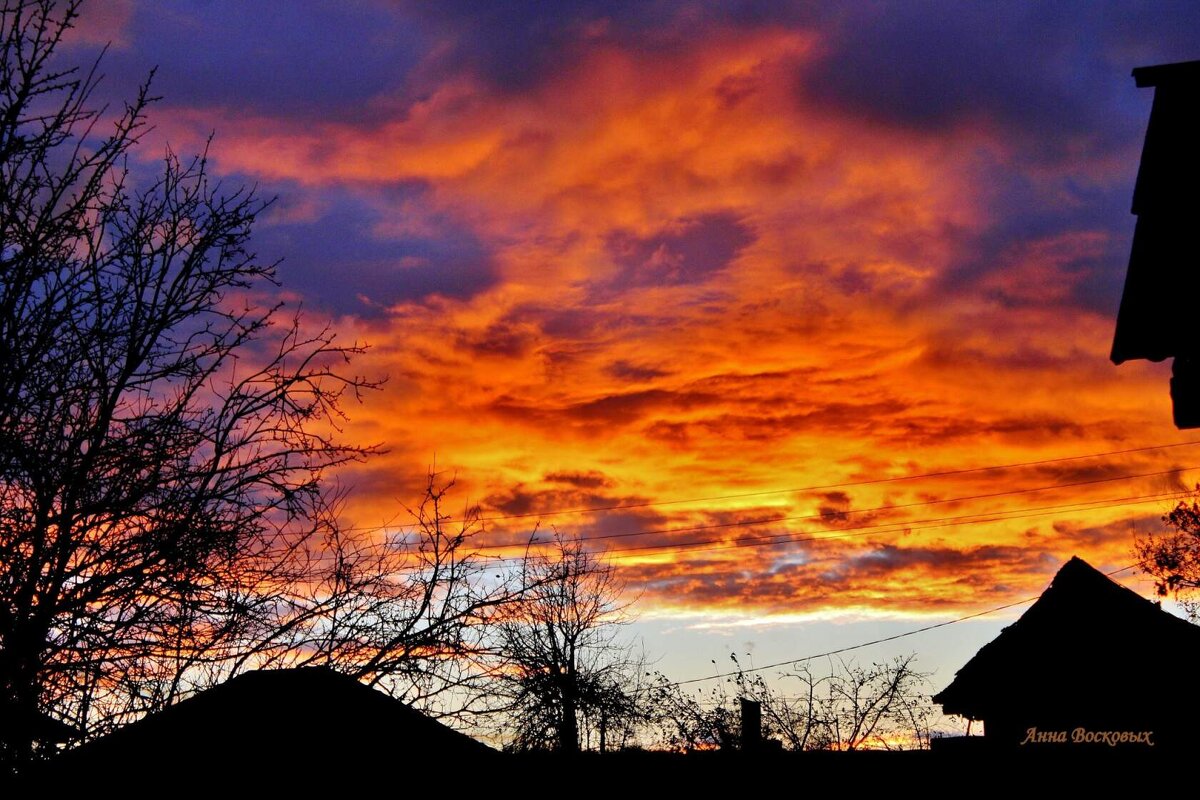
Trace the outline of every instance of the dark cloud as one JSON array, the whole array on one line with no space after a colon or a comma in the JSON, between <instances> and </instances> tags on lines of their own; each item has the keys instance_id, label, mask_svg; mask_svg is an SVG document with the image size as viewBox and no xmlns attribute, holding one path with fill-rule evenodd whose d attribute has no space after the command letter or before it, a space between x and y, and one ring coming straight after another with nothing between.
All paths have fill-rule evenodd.
<instances>
[{"instance_id":1,"label":"dark cloud","mask_svg":"<svg viewBox=\"0 0 1200 800\"><path fill-rule=\"evenodd\" d=\"M648 381L668 376L672 373L656 367L637 365L623 359L614 362L606 367L605 371L610 375L621 380L637 382Z\"/></svg>"},{"instance_id":2,"label":"dark cloud","mask_svg":"<svg viewBox=\"0 0 1200 800\"><path fill-rule=\"evenodd\" d=\"M686 410L719 401L715 396L691 392L675 392L658 389L624 393L600 397L586 402L573 404L563 408L546 408L536 407L509 397L499 397L487 407L501 416L542 426L562 425L565 421L586 428L593 428L595 433L606 431L614 426L626 425L652 417L662 411Z\"/></svg>"},{"instance_id":3,"label":"dark cloud","mask_svg":"<svg viewBox=\"0 0 1200 800\"><path fill-rule=\"evenodd\" d=\"M559 473L545 476L546 481L555 485L545 487L517 484L485 497L483 507L508 516L520 516L524 519L506 521L493 519L489 524L493 530L492 540L523 544L532 541L550 541L552 528L591 541L589 548L599 551L624 549L669 544L679 541L679 536L671 532L671 519L652 508L621 508L647 503L647 497L607 492L615 484L599 473ZM530 534L536 524L539 532ZM586 509L597 509L593 514ZM534 517L542 518L535 524Z\"/></svg>"},{"instance_id":4,"label":"dark cloud","mask_svg":"<svg viewBox=\"0 0 1200 800\"><path fill-rule=\"evenodd\" d=\"M943 297L946 293L971 294L982 292L996 306L1006 309L1068 304L1084 310L1115 315L1124 280L1134 222L1129 210L1137 164L1136 152L1129 151L1124 179L1105 185L1081 182L1075 170L1065 177L1035 182L1026 170L995 163L980 172L983 201L990 214L985 228L975 233L947 232L959 255L927 288L931 297ZM1069 283L1068 297L1045 291L1045 285L1031 285L1031 277L1014 285L992 282L982 291L979 286L985 278L1012 270L1039 248L1053 247L1057 238L1074 233L1093 236L1088 247L1074 253L1064 252L1054 263L1044 265L1044 280Z\"/></svg>"},{"instance_id":5,"label":"dark cloud","mask_svg":"<svg viewBox=\"0 0 1200 800\"><path fill-rule=\"evenodd\" d=\"M287 290L297 292L320 307L336 312L367 316L384 314L389 306L406 301L418 301L431 295L465 299L493 286L498 279L489 248L455 220L434 215L424 221L432 234L401 236L376 233L375 228L387 212L377 199L359 196L347 190L324 189L319 202L322 209L317 218L289 221L286 216L255 228L254 244L264 257L284 259L278 273ZM418 196L425 190L414 184L403 191L409 196ZM293 184L280 190L294 196L305 190Z\"/></svg>"},{"instance_id":6,"label":"dark cloud","mask_svg":"<svg viewBox=\"0 0 1200 800\"><path fill-rule=\"evenodd\" d=\"M653 509L626 509L617 511L606 512L578 526L582 538L596 538L596 549L623 551L640 548L651 548L676 544L681 541L681 534L671 533L671 519ZM682 540L686 541L691 536L684 534Z\"/></svg>"},{"instance_id":7,"label":"dark cloud","mask_svg":"<svg viewBox=\"0 0 1200 800\"><path fill-rule=\"evenodd\" d=\"M866 438L882 436L895 429L898 417L911 408L901 400L884 400L876 402L849 403L831 402L787 414L721 414L687 423L656 422L646 428L645 433L648 437L668 442L686 443L696 433L705 441L713 437L725 441L774 441L802 430L811 433L828 433L850 434Z\"/></svg>"},{"instance_id":8,"label":"dark cloud","mask_svg":"<svg viewBox=\"0 0 1200 800\"><path fill-rule=\"evenodd\" d=\"M538 340L537 332L527 328L504 322L499 322L489 326L482 331L460 331L455 338L455 346L475 357L485 356L509 358L519 358L529 353Z\"/></svg>"},{"instance_id":9,"label":"dark cloud","mask_svg":"<svg viewBox=\"0 0 1200 800\"><path fill-rule=\"evenodd\" d=\"M982 118L999 124L1014 137L1033 137L1043 154L1063 157L1071 141L1085 140L1100 148L1117 146L1135 132L1138 122L1122 98L1131 95L1130 69L1148 58L1154 63L1194 58L1194 31L1200 27L1200 8L1189 2L1097 6L1087 2L970 4L930 0L923 1L843 5L826 24L826 56L803 75L806 94L873 119L929 131Z\"/></svg>"},{"instance_id":10,"label":"dark cloud","mask_svg":"<svg viewBox=\"0 0 1200 800\"><path fill-rule=\"evenodd\" d=\"M957 582L968 584L978 590L989 588L996 592L1006 590L995 584L996 576L1010 575L1014 572L1032 575L1046 573L1059 563L1055 557L1031 548L1014 546L985 546L961 549L941 547L901 547L883 543L861 553L841 557L822 574L822 580L833 586L848 587L877 582L895 573L915 570L929 576L953 576Z\"/></svg>"},{"instance_id":11,"label":"dark cloud","mask_svg":"<svg viewBox=\"0 0 1200 800\"><path fill-rule=\"evenodd\" d=\"M1012 373L1064 370L1077 365L1082 356L1075 347L1069 350L1046 350L1033 347L1016 345L1002 352L992 352L956 340L953 334L936 332L929 335L929 345L919 358L920 363L936 370L968 370L986 364L990 369Z\"/></svg>"},{"instance_id":12,"label":"dark cloud","mask_svg":"<svg viewBox=\"0 0 1200 800\"><path fill-rule=\"evenodd\" d=\"M549 75L560 71L573 59L569 50L587 35L588 25L605 17L596 5L577 3L540 3L533 0L500 4L470 0L452 0L431 4L414 2L406 4L408 10L433 34L449 44L436 70L445 73L468 69L496 88L517 91L528 89Z\"/></svg>"},{"instance_id":13,"label":"dark cloud","mask_svg":"<svg viewBox=\"0 0 1200 800\"><path fill-rule=\"evenodd\" d=\"M620 331L645 331L658 329L677 323L677 315L668 314L654 315L626 311L617 304L602 308L587 304L565 308L561 306L551 307L528 303L523 303L513 307L506 315L506 319L536 325L547 337L567 341L588 341L603 335L611 335Z\"/></svg>"},{"instance_id":14,"label":"dark cloud","mask_svg":"<svg viewBox=\"0 0 1200 800\"><path fill-rule=\"evenodd\" d=\"M550 483L561 483L587 489L610 488L614 485L613 481L601 472L593 470L583 472L555 472L544 475L543 480Z\"/></svg>"},{"instance_id":15,"label":"dark cloud","mask_svg":"<svg viewBox=\"0 0 1200 800\"><path fill-rule=\"evenodd\" d=\"M892 420L875 431L878 442L902 446L932 445L957 441L980 441L985 437L991 441L1000 440L1036 444L1052 439L1060 441L1071 438L1085 440L1096 431L1067 416L1052 416L1043 414L979 419L964 419L933 415L913 415Z\"/></svg>"},{"instance_id":16,"label":"dark cloud","mask_svg":"<svg viewBox=\"0 0 1200 800\"><path fill-rule=\"evenodd\" d=\"M467 69L497 90L511 92L525 91L575 65L589 47L600 45L668 57L697 49L705 39L732 29L757 29L783 26L820 28L831 13L820 4L777 2L773 0L740 0L728 3L680 3L675 0L565 0L551 4L535 0L519 0L498 4L484 0L447 0L437 3L404 2L403 7L428 32L445 39L448 45L438 58L440 69L447 72ZM725 96L737 95L737 87L723 86Z\"/></svg>"},{"instance_id":17,"label":"dark cloud","mask_svg":"<svg viewBox=\"0 0 1200 800\"><path fill-rule=\"evenodd\" d=\"M636 421L663 409L678 411L717 403L720 399L717 395L695 392L674 392L665 390L654 389L643 391L610 395L569 407L565 412L570 416L587 421L596 421L617 424L625 424Z\"/></svg>"},{"instance_id":18,"label":"dark cloud","mask_svg":"<svg viewBox=\"0 0 1200 800\"><path fill-rule=\"evenodd\" d=\"M1164 464L1160 461L1146 461L1139 463L1135 461L1113 461L1108 459L1050 464L1045 464L1005 471L1000 475L1007 473L1019 475L1021 480L1027 481L1031 485L1063 484L1113 481L1114 486L1120 486L1119 481L1129 475L1161 472L1173 468L1184 471L1184 466Z\"/></svg>"},{"instance_id":19,"label":"dark cloud","mask_svg":"<svg viewBox=\"0 0 1200 800\"><path fill-rule=\"evenodd\" d=\"M493 509L507 515L536 515L562 511L566 509L585 509L642 503L647 502L645 497L611 495L599 490L607 486L577 486L568 482L560 481L571 488L552 487L546 488L519 483L485 497L481 505L487 509Z\"/></svg>"},{"instance_id":20,"label":"dark cloud","mask_svg":"<svg viewBox=\"0 0 1200 800\"><path fill-rule=\"evenodd\" d=\"M681 423L662 421L657 421L643 429L644 435L649 439L674 448L683 449L690 446L692 439L692 426L688 423Z\"/></svg>"},{"instance_id":21,"label":"dark cloud","mask_svg":"<svg viewBox=\"0 0 1200 800\"><path fill-rule=\"evenodd\" d=\"M908 2L828 5L752 2L698 5L634 0L579 0L550 4L529 0L501 4L464 0L308 6L271 0L248 7L228 0L189 5L185 14L173 6L139 5L129 32L137 54L112 53L113 68L131 77L144 74L148 64L162 66L162 87L172 103L273 109L271 113L362 115L370 100L412 90L408 83L419 66L427 86L465 69L498 90L520 93L577 65L592 43L663 55L680 52L730 28L754 29L783 26L817 31L824 56L804 72L805 91L823 101L872 117L920 128L938 127L978 115L1000 121L1015 131L1034 131L1049 149L1079 133L1111 143L1119 140L1138 115L1119 90L1133 65L1194 58L1193 32L1200 23L1200 9L1188 2L1097 6L1084 2L979 4ZM739 87L725 86L723 95L739 95Z\"/></svg>"},{"instance_id":22,"label":"dark cloud","mask_svg":"<svg viewBox=\"0 0 1200 800\"><path fill-rule=\"evenodd\" d=\"M475 0L357 2L336 4L265 0L249 5L233 0L196 0L186 3L136 3L125 31L102 19L84 19L92 30L78 49L99 53L96 43L106 36L118 39L105 60L105 73L124 88L132 87L144 80L152 67L160 68L155 87L169 105L219 107L296 118L333 115L342 120L378 119L419 100L446 78L466 71L497 91L524 92L574 66L593 43L659 54L687 51L721 24L756 26L797 18L796 12L750 1L726 8L685 6L666 0L579 0L551 3L523 0L500 4Z\"/></svg>"},{"instance_id":23,"label":"dark cloud","mask_svg":"<svg viewBox=\"0 0 1200 800\"><path fill-rule=\"evenodd\" d=\"M765 392L785 390L788 396L792 396L794 387L814 378L821 374L821 369L805 367L786 370L743 373L721 373L707 376L690 384L694 388L733 394L749 393L756 398L762 398Z\"/></svg>"},{"instance_id":24,"label":"dark cloud","mask_svg":"<svg viewBox=\"0 0 1200 800\"><path fill-rule=\"evenodd\" d=\"M1144 516L1139 518L1127 519L1106 525L1092 526L1065 521L1053 523L1054 537L1046 537L1051 541L1071 541L1076 548L1093 550L1107 546L1110 552L1113 546L1128 547L1134 531L1147 529L1146 525L1162 524L1160 518Z\"/></svg>"},{"instance_id":25,"label":"dark cloud","mask_svg":"<svg viewBox=\"0 0 1200 800\"><path fill-rule=\"evenodd\" d=\"M572 423L598 433L617 425L626 425L650 418L660 413L687 411L718 403L721 399L715 395L697 392L652 389L641 391L609 395L559 408L548 408L533 406L507 396L498 398L487 406L489 410L505 418L542 425L557 425Z\"/></svg>"},{"instance_id":26,"label":"dark cloud","mask_svg":"<svg viewBox=\"0 0 1200 800\"><path fill-rule=\"evenodd\" d=\"M613 282L616 287L655 286L699 283L711 274L727 267L754 238L752 230L733 213L714 213L698 217L681 219L665 229L649 237L641 237L619 230L608 237L607 244L610 254L620 269Z\"/></svg>"},{"instance_id":27,"label":"dark cloud","mask_svg":"<svg viewBox=\"0 0 1200 800\"><path fill-rule=\"evenodd\" d=\"M448 45L438 58L437 69L445 74L466 69L499 91L514 92L525 91L577 64L580 54L593 44L615 45L628 49L661 54L692 46L721 14L710 9L691 7L663 0L578 0L550 3L535 0L518 0L501 4L479 0L448 0L436 3L405 3L405 7L431 33L446 40Z\"/></svg>"},{"instance_id":28,"label":"dark cloud","mask_svg":"<svg viewBox=\"0 0 1200 800\"><path fill-rule=\"evenodd\" d=\"M957 258L926 287L926 299L938 303L948 293L981 294L1001 309L1063 303L1091 312L1115 314L1123 283L1132 226L1129 203L1152 92L1136 89L1129 72L1135 66L1196 58L1193 32L1200 28L1200 6L1193 3L1098 5L1080 2L979 4L905 2L844 5L822 23L824 56L804 67L802 83L805 100L863 117L865 124L890 124L935 135L957 127L990 126L1009 149L1002 164L989 164L981 153L976 184L990 218L982 231L943 231L943 239L956 242ZM1027 246L1071 232L1104 232L1103 246L1046 268L1061 272L1070 295L1065 298L1031 285L979 287L985 277L1006 271L1028 255ZM852 270L840 272L838 286L847 291L870 286ZM1091 180L1080 179L1091 164L1125 163L1122 173L1091 170Z\"/></svg>"},{"instance_id":29,"label":"dark cloud","mask_svg":"<svg viewBox=\"0 0 1200 800\"><path fill-rule=\"evenodd\" d=\"M227 0L189 3L137 3L124 37L131 47L113 47L105 58L104 71L111 81L127 89L144 79L150 67L158 67L154 88L167 106L220 107L243 113L306 119L335 116L342 120L374 118L388 111L374 99L396 95L409 73L426 55L434 44L394 7L379 3L298 3L287 0L264 0L250 4Z\"/></svg>"},{"instance_id":30,"label":"dark cloud","mask_svg":"<svg viewBox=\"0 0 1200 800\"><path fill-rule=\"evenodd\" d=\"M822 501L818 507L818 512L821 516L821 523L829 527L835 527L847 523L850 518L851 498L845 491L833 491L819 495Z\"/></svg>"}]
</instances>

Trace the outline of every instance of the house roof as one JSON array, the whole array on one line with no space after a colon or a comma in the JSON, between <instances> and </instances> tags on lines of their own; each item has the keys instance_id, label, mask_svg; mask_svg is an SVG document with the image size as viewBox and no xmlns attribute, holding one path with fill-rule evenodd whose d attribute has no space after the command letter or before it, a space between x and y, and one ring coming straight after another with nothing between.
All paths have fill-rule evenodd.
<instances>
[{"instance_id":1,"label":"house roof","mask_svg":"<svg viewBox=\"0 0 1200 800\"><path fill-rule=\"evenodd\" d=\"M30 714L14 713L11 708L0 708L0 734L15 730L25 734L31 734L35 741L46 743L64 743L78 738L82 735L77 729L62 721L41 712Z\"/></svg>"},{"instance_id":2,"label":"house roof","mask_svg":"<svg viewBox=\"0 0 1200 800\"><path fill-rule=\"evenodd\" d=\"M1200 147L1196 146L1200 128L1194 110L1200 99L1200 61L1140 67L1132 71L1137 87L1154 87L1154 97L1133 194L1132 213L1138 216L1110 356L1116 365L1133 358L1160 361L1170 357L1200 355L1200 339L1193 324L1193 299L1200 288L1200 269L1196 269L1200 245L1195 232L1195 220L1200 209Z\"/></svg>"},{"instance_id":3,"label":"house roof","mask_svg":"<svg viewBox=\"0 0 1200 800\"><path fill-rule=\"evenodd\" d=\"M1137 87L1141 88L1161 85L1177 81L1200 82L1200 59L1186 62L1180 62L1134 68L1132 72Z\"/></svg>"},{"instance_id":4,"label":"house roof","mask_svg":"<svg viewBox=\"0 0 1200 800\"><path fill-rule=\"evenodd\" d=\"M65 754L58 761L65 770L112 773L195 774L197 765L206 764L223 769L278 772L282 768L301 777L309 773L320 777L332 764L360 775L393 768L398 758L409 764L430 759L486 757L496 753L491 748L350 677L324 668L305 668L248 672Z\"/></svg>"},{"instance_id":5,"label":"house roof","mask_svg":"<svg viewBox=\"0 0 1200 800\"><path fill-rule=\"evenodd\" d=\"M1104 707L1115 713L1171 708L1200 703L1190 691L1181 691L1172 673L1192 670L1200 657L1200 628L1162 610L1157 604L1116 583L1076 556L1062 566L1045 592L1015 623L1007 627L964 665L947 688L932 698L948 713L976 719L1008 715L1019 709L1075 709Z\"/></svg>"}]
</instances>

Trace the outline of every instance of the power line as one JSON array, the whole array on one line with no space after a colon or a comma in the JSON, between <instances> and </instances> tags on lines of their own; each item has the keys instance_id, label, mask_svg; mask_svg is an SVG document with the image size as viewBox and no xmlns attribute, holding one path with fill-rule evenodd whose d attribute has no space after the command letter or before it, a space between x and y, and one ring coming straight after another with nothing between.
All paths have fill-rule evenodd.
<instances>
[{"instance_id":1,"label":"power line","mask_svg":"<svg viewBox=\"0 0 1200 800\"><path fill-rule=\"evenodd\" d=\"M848 510L839 514L861 514L879 511L892 511L929 506L1027 494L1061 488L1069 488L1150 477L1156 477L1199 469L1196 465L1154 472L1133 474L1018 489L885 506ZM830 514L808 514L804 515L783 516L672 528L665 528L596 535L583 537L583 541L598 541L648 535L685 533L709 530L751 526L765 524L830 518ZM546 542L529 541L480 545L479 550L505 549L550 543Z\"/></svg>"},{"instance_id":2,"label":"power line","mask_svg":"<svg viewBox=\"0 0 1200 800\"><path fill-rule=\"evenodd\" d=\"M886 643L965 621L985 616L1038 600L1038 595L983 611L889 636L816 654L760 666L702 677L667 683L666 686L679 686L719 679L747 673L754 673L785 666L790 666L818 659L849 652L878 644ZM1138 564L1132 564L1104 574L1109 577L1138 567Z\"/></svg>"},{"instance_id":3,"label":"power line","mask_svg":"<svg viewBox=\"0 0 1200 800\"><path fill-rule=\"evenodd\" d=\"M721 540L704 540L699 542L649 545L604 552L604 555L614 560L625 560L638 557L638 553L648 550L673 549L689 552L712 552L749 547L771 546L810 541L820 541L869 536L993 522L1026 519L1059 514L1067 512L1122 507L1143 504L1160 500L1187 496L1187 492L1170 494L1147 496L1143 499L1126 502L1113 502L1095 505L1081 504L1071 504L1054 509L1031 513L1023 511L984 513L929 520L918 520L907 523L893 523L844 529L840 532L826 535L806 535L802 533L783 533L754 537L742 537L726 544ZM720 545L712 547L703 547L709 544Z\"/></svg>"},{"instance_id":4,"label":"power line","mask_svg":"<svg viewBox=\"0 0 1200 800\"><path fill-rule=\"evenodd\" d=\"M925 530L929 529L1033 518L1072 512L1141 505L1168 499L1178 499L1192 495L1190 491L1172 492L1085 501L1004 511L983 512L936 518L922 518L837 529L839 532L822 535L810 535L804 532L790 532L741 537L730 542L723 539L709 539L686 542L675 542L592 552L614 560L633 559L646 550L673 550L692 553L721 551L746 547L774 546L809 541L819 541ZM481 556L482 561L492 565L524 562L524 556ZM471 549L466 555L475 555L479 550L524 547L520 542L509 545L486 545ZM376 542L367 549L375 553L391 546L386 542ZM311 554L315 561L326 560L330 554ZM742 524L766 524L774 520L739 523ZM675 533L692 529L674 529Z\"/></svg>"},{"instance_id":5,"label":"power line","mask_svg":"<svg viewBox=\"0 0 1200 800\"><path fill-rule=\"evenodd\" d=\"M481 522L511 520L630 509L725 500L852 487L1003 470L1070 462L1096 458L1200 445L1200 440L1184 442L1107 451L1073 456L930 472L901 476L869 479L786 489L766 490L753 492L682 499L598 506L480 517L477 521ZM461 521L449 517L447 521Z\"/></svg>"},{"instance_id":6,"label":"power line","mask_svg":"<svg viewBox=\"0 0 1200 800\"><path fill-rule=\"evenodd\" d=\"M1191 492L1171 492L1064 504L1006 511L984 512L938 518L928 518L843 528L838 532L825 535L812 535L805 532L789 532L742 537L729 541L722 539L709 539L638 546L606 551L589 551L609 559L621 561L636 558L646 550L671 550L690 553L713 552L742 548L777 546L800 542L853 538L993 522L1035 518L1076 511L1095 510L1130 506L1190 496ZM524 556L492 556L484 558L491 564L522 563Z\"/></svg>"}]
</instances>

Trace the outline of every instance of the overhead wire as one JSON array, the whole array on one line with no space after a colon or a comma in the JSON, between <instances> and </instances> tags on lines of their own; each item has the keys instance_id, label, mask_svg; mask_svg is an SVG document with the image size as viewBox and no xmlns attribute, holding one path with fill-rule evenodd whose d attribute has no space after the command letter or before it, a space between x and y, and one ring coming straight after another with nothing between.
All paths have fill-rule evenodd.
<instances>
[{"instance_id":1,"label":"overhead wire","mask_svg":"<svg viewBox=\"0 0 1200 800\"><path fill-rule=\"evenodd\" d=\"M741 674L754 673L793 665L854 651L868 647L893 641L973 619L978 618L1036 601L1041 596L1038 595L946 621L921 627L901 633L798 658L790 659L756 667L752 667L701 677L666 683L665 686L680 686L720 679ZM1137 563L1104 574L1108 577L1139 567Z\"/></svg>"},{"instance_id":2,"label":"overhead wire","mask_svg":"<svg viewBox=\"0 0 1200 800\"><path fill-rule=\"evenodd\" d=\"M690 553L699 552L711 552L748 547L779 545L807 541L820 541L918 531L930 529L1034 518L1078 511L1131 506L1187 496L1188 492L1146 496L1142 499L1100 504L1071 504L1053 509L1034 512L1019 510L965 515L958 517L890 523L839 529L839 532L825 535L807 535L803 532L770 534L756 537L741 537L730 542L719 540L705 540L693 543L674 543L626 548L612 551L598 551L615 560L625 560L636 557L641 551L676 549ZM712 547L703 547L708 544L721 545Z\"/></svg>"},{"instance_id":3,"label":"overhead wire","mask_svg":"<svg viewBox=\"0 0 1200 800\"><path fill-rule=\"evenodd\" d=\"M993 471L997 471L1070 462L1110 456L1145 452L1200 445L1200 440L1113 450L1065 457L998 464L829 484L745 493L637 503L550 510L515 514L472 517L457 517L450 515L439 517L439 523L460 522L481 523L510 520L548 517L579 513L601 512L734 499L870 485ZM842 513L863 513L868 511L910 507L938 503L947 503L1055 488L1065 488L1092 483L1129 479L1197 469L1197 467L1180 467L1160 472L1123 476L1020 490L915 503L871 509L856 509ZM377 526L346 526L339 529L344 532L379 532L393 527L390 522ZM588 538L618 538L628 535L642 535L642 531L631 534L607 534ZM482 546L491 549L518 546L518 543ZM659 533L664 531L653 530L644 533Z\"/></svg>"},{"instance_id":4,"label":"overhead wire","mask_svg":"<svg viewBox=\"0 0 1200 800\"><path fill-rule=\"evenodd\" d=\"M588 552L613 560L625 560L642 557L642 552L656 550L692 553L711 552L749 547L775 546L810 541L819 541L913 532L931 529L1035 518L1073 512L1135 506L1166 500L1182 499L1191 495L1189 490L1101 499L1027 508L991 511L944 517L921 518L838 528L834 532L816 536L806 531L796 531L740 537L734 540L707 539L637 546L608 550L592 550ZM513 549L528 549L528 543L515 542L507 545L482 545L471 549L464 555L477 557L486 564L522 563L527 556L481 555L482 550ZM741 525L761 525L785 520L770 519L735 523ZM379 550L395 547L394 543L377 542L367 550ZM314 554L310 556L317 561L325 560L329 554ZM668 532L692 531L696 528L677 528ZM713 526L697 526L698 528L729 527L729 523ZM584 542L603 537L584 537ZM552 542L535 542L540 546Z\"/></svg>"},{"instance_id":5,"label":"overhead wire","mask_svg":"<svg viewBox=\"0 0 1200 800\"><path fill-rule=\"evenodd\" d=\"M674 542L640 546L611 550L594 550L589 552L611 560L619 561L642 557L642 552L657 550L678 552L687 554L728 550L750 547L763 547L783 545L799 542L832 540L918 531L930 529L1034 518L1078 511L1131 506L1188 496L1187 491L1044 507L1040 511L1019 510L976 513L954 517L921 519L839 529L836 533L814 535L804 531L740 537L734 540L710 539L686 542ZM489 563L521 563L526 556L484 556ZM521 545L512 545L516 550Z\"/></svg>"},{"instance_id":6,"label":"overhead wire","mask_svg":"<svg viewBox=\"0 0 1200 800\"><path fill-rule=\"evenodd\" d=\"M1098 458L1200 445L1200 440L1113 450L1072 456L926 472L907 475L883 477L791 488L766 490L734 494L703 496L694 498L615 504L541 511L534 511L481 517L474 521L483 522L522 519L645 508L650 507L718 501L782 494L797 493L944 477L992 471L998 471L1062 463ZM448 517L446 521L463 521Z\"/></svg>"},{"instance_id":7,"label":"overhead wire","mask_svg":"<svg viewBox=\"0 0 1200 800\"><path fill-rule=\"evenodd\" d=\"M1199 469L1197 465L1153 472L1132 474L986 493L858 509L835 512L837 515L869 513L883 511L890 512L914 508L1028 494L1056 489L1069 488L1150 477L1159 477ZM788 515L681 527L652 529L606 534L598 534L582 537L583 541L598 541L652 535L665 535L796 521L828 519L836 515L827 513L800 515ZM550 539L541 542L532 540L478 545L478 550L510 549L552 543Z\"/></svg>"}]
</instances>

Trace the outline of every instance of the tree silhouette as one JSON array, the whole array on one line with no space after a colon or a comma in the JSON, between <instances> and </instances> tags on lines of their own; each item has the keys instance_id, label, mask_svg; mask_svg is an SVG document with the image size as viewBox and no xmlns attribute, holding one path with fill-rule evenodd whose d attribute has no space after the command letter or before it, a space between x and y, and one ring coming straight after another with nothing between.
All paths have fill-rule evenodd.
<instances>
[{"instance_id":1,"label":"tree silhouette","mask_svg":"<svg viewBox=\"0 0 1200 800\"><path fill-rule=\"evenodd\" d=\"M332 467L366 457L374 448L340 443L341 400L375 384L344 369L363 346L338 342L330 329L310 328L279 305L260 305L261 291L275 282L274 264L261 262L247 246L253 222L268 204L244 188L225 192L210 179L205 155L183 159L168 151L154 183L135 188L130 163L137 163L151 97L147 83L115 118L91 104L99 73L60 65L56 51L77 16L78 2L7 2L0 14L0 712L0 758L15 762L30 757L45 711L82 727L95 718L119 719L171 701L179 692L253 659L244 644L303 622L281 616L280 587L292 586L336 527L323 479Z\"/></svg>"},{"instance_id":2,"label":"tree silhouette","mask_svg":"<svg viewBox=\"0 0 1200 800\"><path fill-rule=\"evenodd\" d=\"M288 577L258 591L256 604L269 610L258 627L257 638L239 643L239 661L251 657L260 665L276 667L329 666L403 699L432 716L477 723L479 717L499 711L491 676L499 664L498 630L524 598L523 576L477 551L474 539L483 532L478 507L469 507L455 517L446 508L455 481L430 471L421 504L409 510L414 524L382 535L328 526L318 549L306 552L291 569L275 571Z\"/></svg>"},{"instance_id":3,"label":"tree silhouette","mask_svg":"<svg viewBox=\"0 0 1200 800\"><path fill-rule=\"evenodd\" d=\"M523 594L501 626L503 662L501 692L511 699L517 730L512 745L519 750L551 749L566 752L579 751L582 731L595 732L598 749L606 750L619 732L625 737L641 716L637 683L643 669L628 644L620 642L622 587L612 567L586 548L582 539L555 533L547 551L532 549L525 558L521 580Z\"/></svg>"},{"instance_id":4,"label":"tree silhouette","mask_svg":"<svg viewBox=\"0 0 1200 800\"><path fill-rule=\"evenodd\" d=\"M929 674L915 670L916 655L898 656L887 662L863 666L851 661L831 662L827 674L815 673L806 662L797 664L793 670L779 673L779 685L773 687L756 670L744 668L736 654L729 654L736 671L708 687L689 690L656 672L650 687L650 701L662 744L669 749L687 752L710 749L737 749L741 740L740 718L735 710L738 697L759 703L763 735L790 750L924 749L929 747L929 719L933 710L925 690ZM799 689L795 694L782 695L779 686Z\"/></svg>"},{"instance_id":5,"label":"tree silhouette","mask_svg":"<svg viewBox=\"0 0 1200 800\"><path fill-rule=\"evenodd\" d=\"M1196 486L1196 496L1190 502L1180 501L1172 511L1161 518L1169 530L1164 533L1147 533L1135 539L1134 551L1142 570L1154 578L1158 595L1162 597L1170 596L1179 602L1193 622L1200 622L1200 533L1200 486Z\"/></svg>"}]
</instances>

